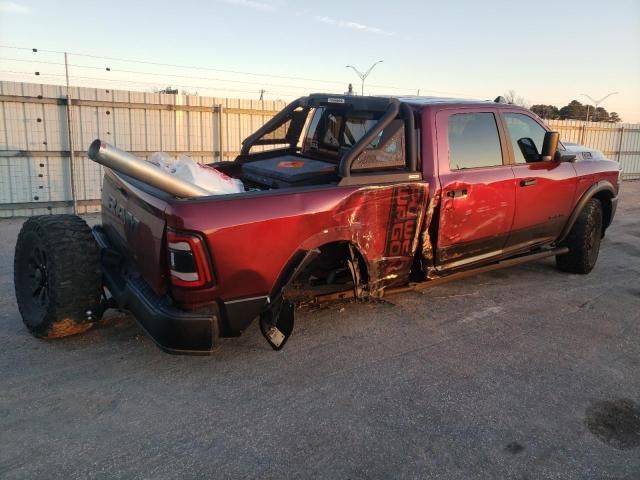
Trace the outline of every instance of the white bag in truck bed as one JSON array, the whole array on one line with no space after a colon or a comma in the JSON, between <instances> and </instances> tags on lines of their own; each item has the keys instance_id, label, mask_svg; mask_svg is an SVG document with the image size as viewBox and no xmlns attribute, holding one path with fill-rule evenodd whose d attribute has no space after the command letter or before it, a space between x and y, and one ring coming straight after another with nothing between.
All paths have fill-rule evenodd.
<instances>
[{"instance_id":1,"label":"white bag in truck bed","mask_svg":"<svg viewBox=\"0 0 640 480\"><path fill-rule=\"evenodd\" d=\"M191 157L184 155L180 155L175 159L165 152L156 152L149 157L148 161L165 171L185 181L189 182L207 190L213 194L222 194L239 193L244 192L244 187L242 181L228 176L213 167L195 162Z\"/></svg>"}]
</instances>

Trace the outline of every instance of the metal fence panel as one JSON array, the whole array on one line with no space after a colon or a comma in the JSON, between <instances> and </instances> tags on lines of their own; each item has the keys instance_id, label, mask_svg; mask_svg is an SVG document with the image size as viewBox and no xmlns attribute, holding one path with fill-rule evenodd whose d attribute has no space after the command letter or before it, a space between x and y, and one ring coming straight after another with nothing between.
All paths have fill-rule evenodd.
<instances>
[{"instance_id":1,"label":"metal fence panel","mask_svg":"<svg viewBox=\"0 0 640 480\"><path fill-rule=\"evenodd\" d=\"M86 158L86 150L93 139L100 138L145 159L155 151L166 151L174 155L183 153L202 163L233 159L238 153L242 139L261 125L286 104L278 101L258 101L140 92L96 88L70 87L74 155L73 180L79 213L99 211L103 167ZM66 88L61 86L0 81L0 217L72 212L73 204L66 95Z\"/></svg>"},{"instance_id":2,"label":"metal fence panel","mask_svg":"<svg viewBox=\"0 0 640 480\"><path fill-rule=\"evenodd\" d=\"M177 95L96 88L70 87L74 157L74 183L78 213L99 211L103 168L86 157L86 148L97 137L144 158L162 149L174 155L184 153L203 163L233 159L239 153L242 140L262 125L286 104L281 101L269 101ZM0 81L0 217L71 212L73 207L70 152L66 98L66 88L62 86ZM601 150L609 157L620 162L624 179L640 178L640 125L551 120L547 123L561 134L561 138Z\"/></svg>"},{"instance_id":3,"label":"metal fence panel","mask_svg":"<svg viewBox=\"0 0 640 480\"><path fill-rule=\"evenodd\" d=\"M619 162L623 173L622 178L626 180L640 179L640 124L592 122L587 122L576 120L547 120L549 126L560 133L561 139L582 144L601 151L609 158Z\"/></svg>"}]
</instances>

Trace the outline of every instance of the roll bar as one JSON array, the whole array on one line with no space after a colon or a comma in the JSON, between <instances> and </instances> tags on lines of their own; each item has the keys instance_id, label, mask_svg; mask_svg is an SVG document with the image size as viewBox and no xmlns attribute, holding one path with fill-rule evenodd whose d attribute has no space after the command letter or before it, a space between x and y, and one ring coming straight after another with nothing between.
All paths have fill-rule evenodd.
<instances>
[{"instance_id":1,"label":"roll bar","mask_svg":"<svg viewBox=\"0 0 640 480\"><path fill-rule=\"evenodd\" d=\"M405 137L407 162L409 171L417 171L417 148L415 134L415 120L412 108L407 103L402 103L396 98L358 97L347 98L340 95L322 94L314 94L293 101L242 142L242 146L238 161L242 161L242 157L248 155L251 149L262 136L276 129L292 116L296 108L305 107L309 108L325 104L328 98L344 98L348 102L358 103L362 107L376 106L375 110L381 109L381 102L388 101L388 106L385 112L372 129L368 132L345 153L340 160L338 171L339 177L350 177L352 164L355 160L383 129L387 127L399 114L405 123Z\"/></svg>"},{"instance_id":2,"label":"roll bar","mask_svg":"<svg viewBox=\"0 0 640 480\"><path fill-rule=\"evenodd\" d=\"M400 108L403 119L405 123L405 135L406 151L409 171L413 172L417 171L417 149L415 131L415 119L413 109L406 103L402 103Z\"/></svg>"},{"instance_id":3,"label":"roll bar","mask_svg":"<svg viewBox=\"0 0 640 480\"><path fill-rule=\"evenodd\" d=\"M242 148L240 154L242 156L249 154L250 149L252 148L257 140L264 135L274 130L282 124L297 108L306 106L308 97L301 97L287 105L284 109L279 112L255 132L246 138L242 143Z\"/></svg>"},{"instance_id":4,"label":"roll bar","mask_svg":"<svg viewBox=\"0 0 640 480\"><path fill-rule=\"evenodd\" d=\"M400 104L399 100L393 98L389 100L389 107L373 128L360 138L356 144L341 157L338 173L340 177L349 177L351 174L351 167L354 161L375 138L378 134L394 120L398 114L400 109Z\"/></svg>"}]
</instances>

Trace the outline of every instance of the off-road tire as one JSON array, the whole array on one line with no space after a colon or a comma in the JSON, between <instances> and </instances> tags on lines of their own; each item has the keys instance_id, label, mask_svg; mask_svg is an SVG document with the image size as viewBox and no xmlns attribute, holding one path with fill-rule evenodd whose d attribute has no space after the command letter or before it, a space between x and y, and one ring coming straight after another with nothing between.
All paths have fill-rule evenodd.
<instances>
[{"instance_id":1,"label":"off-road tire","mask_svg":"<svg viewBox=\"0 0 640 480\"><path fill-rule=\"evenodd\" d=\"M592 198L586 204L562 245L569 247L569 252L565 254L556 256L556 266L562 271L580 274L588 274L594 267L597 260L602 236L603 220L602 206L600 200Z\"/></svg>"},{"instance_id":2,"label":"off-road tire","mask_svg":"<svg viewBox=\"0 0 640 480\"><path fill-rule=\"evenodd\" d=\"M101 302L102 286L98 247L90 229L84 220L74 215L47 215L30 217L23 225L17 240L14 259L14 281L16 298L23 321L32 334L41 338L58 338L81 333L89 329L97 318Z\"/></svg>"}]
</instances>

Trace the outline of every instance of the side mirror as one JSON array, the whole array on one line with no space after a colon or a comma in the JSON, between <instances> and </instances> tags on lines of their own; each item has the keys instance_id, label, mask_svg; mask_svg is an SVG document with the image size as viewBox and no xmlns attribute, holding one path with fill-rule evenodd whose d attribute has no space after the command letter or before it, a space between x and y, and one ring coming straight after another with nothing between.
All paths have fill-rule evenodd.
<instances>
[{"instance_id":1,"label":"side mirror","mask_svg":"<svg viewBox=\"0 0 640 480\"><path fill-rule=\"evenodd\" d=\"M558 152L559 136L559 132L546 132L544 137L541 155L541 161L550 161L556 158L556 153Z\"/></svg>"}]
</instances>

